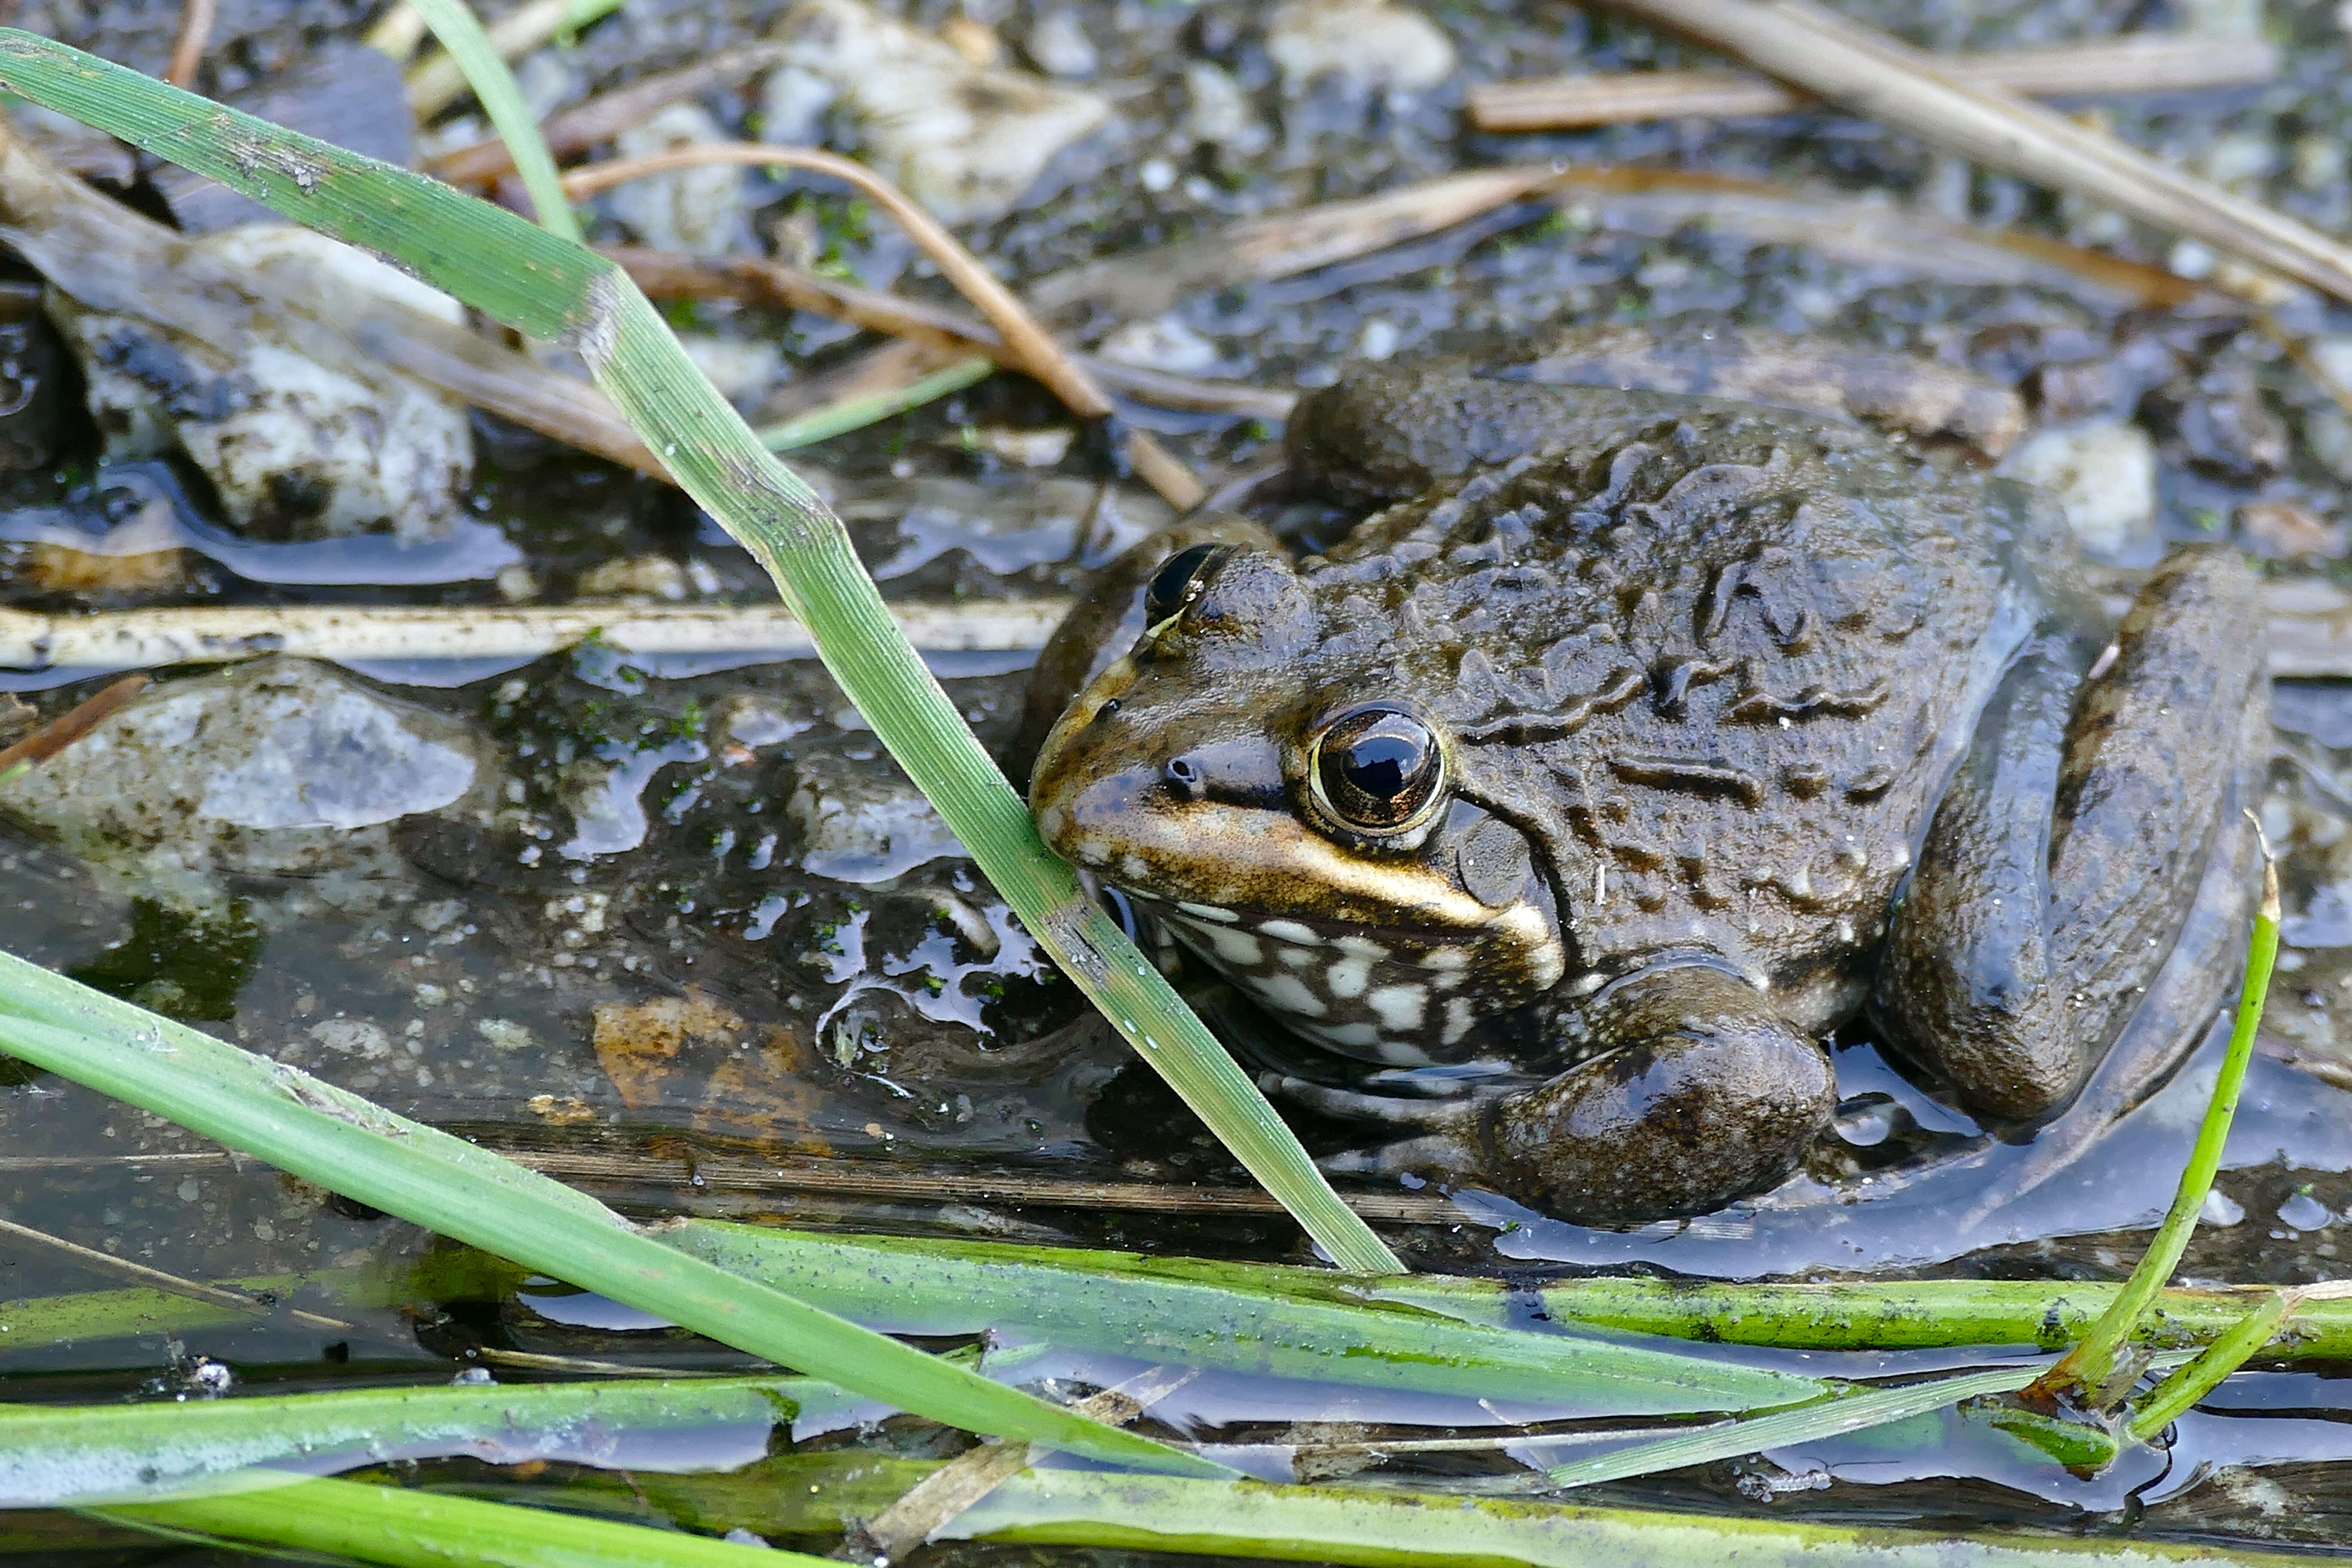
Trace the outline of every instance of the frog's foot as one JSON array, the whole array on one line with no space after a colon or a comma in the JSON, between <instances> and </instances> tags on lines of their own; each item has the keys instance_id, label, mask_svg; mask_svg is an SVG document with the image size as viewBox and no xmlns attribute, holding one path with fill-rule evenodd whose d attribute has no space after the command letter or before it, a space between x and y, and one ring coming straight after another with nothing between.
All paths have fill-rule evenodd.
<instances>
[{"instance_id":1,"label":"frog's foot","mask_svg":"<svg viewBox=\"0 0 2352 1568\"><path fill-rule=\"evenodd\" d=\"M1328 1170L1369 1174L1415 1173L1488 1187L1549 1214L1584 1223L1622 1223L1701 1213L1771 1184L1792 1169L1835 1110L1834 1076L1824 1051L1738 978L1708 966L1679 965L1636 973L1588 1004L1585 1022L1613 1047L1535 1087L1466 1100L1395 1100L1304 1085L1284 1087L1287 1096L1340 1116L1428 1129L1422 1135L1323 1163Z\"/></svg>"},{"instance_id":2,"label":"frog's foot","mask_svg":"<svg viewBox=\"0 0 2352 1568\"><path fill-rule=\"evenodd\" d=\"M2012 670L1934 819L1912 881L1892 923L1872 1005L1884 1028L1915 1057L1944 1076L1972 1111L2037 1122L2067 1107L2137 1009L2179 939L2214 845L2235 827L2219 820L2234 782L2249 765L2250 739L2266 733L2266 677L2255 581L2233 552L2202 548L2175 552L2143 587L2108 656L2079 680L2060 648L2036 648ZM2214 965L2195 995L2172 999L2171 1061L2192 1044L2228 976Z\"/></svg>"}]
</instances>

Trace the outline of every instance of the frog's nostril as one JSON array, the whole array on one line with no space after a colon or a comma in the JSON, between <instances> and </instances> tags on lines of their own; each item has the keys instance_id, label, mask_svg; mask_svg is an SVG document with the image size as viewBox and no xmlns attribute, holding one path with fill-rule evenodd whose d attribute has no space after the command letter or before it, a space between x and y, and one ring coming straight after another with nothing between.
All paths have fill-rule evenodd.
<instances>
[{"instance_id":1,"label":"frog's nostril","mask_svg":"<svg viewBox=\"0 0 2352 1568\"><path fill-rule=\"evenodd\" d=\"M1202 770L1189 756L1178 756L1169 761L1164 766L1163 772L1167 780L1181 795L1190 799L1195 793L1202 781Z\"/></svg>"}]
</instances>

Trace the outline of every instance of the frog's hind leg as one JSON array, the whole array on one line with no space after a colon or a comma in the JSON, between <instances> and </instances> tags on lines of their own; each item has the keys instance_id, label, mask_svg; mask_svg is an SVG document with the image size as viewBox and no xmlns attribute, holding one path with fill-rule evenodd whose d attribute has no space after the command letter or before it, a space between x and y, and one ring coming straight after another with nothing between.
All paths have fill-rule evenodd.
<instances>
[{"instance_id":1,"label":"frog's hind leg","mask_svg":"<svg viewBox=\"0 0 2352 1568\"><path fill-rule=\"evenodd\" d=\"M1882 1027L1913 1057L1945 1078L1969 1110L2011 1121L2039 1121L2067 1107L2138 1005L2181 932L2221 825L2218 819L2266 714L2268 691L2256 584L2242 562L2226 550L2196 548L2169 556L2138 595L2111 649L2079 683L2060 649L2037 646L2012 669L1932 822L1914 877L1893 919L1871 1005ZM2178 1032L2192 1037L2227 979L2217 968L2201 994L2182 1004Z\"/></svg>"},{"instance_id":2,"label":"frog's hind leg","mask_svg":"<svg viewBox=\"0 0 2352 1568\"><path fill-rule=\"evenodd\" d=\"M1428 1129L1423 1135L1327 1163L1329 1168L1370 1173L1418 1173L1485 1184L1550 1214L1585 1223L1619 1223L1702 1213L1774 1183L1792 1169L1835 1110L1834 1076L1823 1050L1740 978L1709 966L1688 963L1637 972L1585 1005L1583 1025L1611 1048L1537 1086L1471 1101L1391 1101L1371 1111L1355 1094L1340 1103L1326 1089L1317 1102L1331 1112Z\"/></svg>"}]
</instances>

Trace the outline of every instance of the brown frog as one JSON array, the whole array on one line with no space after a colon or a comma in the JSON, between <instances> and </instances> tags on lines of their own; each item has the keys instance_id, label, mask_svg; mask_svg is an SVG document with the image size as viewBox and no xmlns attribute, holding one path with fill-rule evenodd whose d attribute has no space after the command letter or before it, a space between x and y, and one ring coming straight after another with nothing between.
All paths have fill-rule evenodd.
<instances>
[{"instance_id":1,"label":"brown frog","mask_svg":"<svg viewBox=\"0 0 2352 1568\"><path fill-rule=\"evenodd\" d=\"M2126 1028L2163 1036L2150 1059L2174 1063L2213 1011L2225 965L2168 1010L2137 1004L2173 947L2233 814L2267 720L2261 623L2252 574L2226 550L2176 551L2111 627L2083 592L2049 501L1832 414L1554 383L1487 363L1373 371L1304 398L1287 432L1294 481L1333 496L1390 500L1328 551L1295 562L1252 522L1196 518L1116 563L1040 666L1048 703L1079 685L1038 754L1030 797L1042 835L1087 875L1112 888L1317 1052L1265 1080L1290 1101L1407 1134L1338 1168L1419 1173L1492 1188L1563 1218L1612 1223L1704 1212L1784 1177L1833 1115L1837 1089L1822 1037L1867 1008L1880 1033L1979 1119L2026 1127L2061 1112Z\"/></svg>"}]
</instances>

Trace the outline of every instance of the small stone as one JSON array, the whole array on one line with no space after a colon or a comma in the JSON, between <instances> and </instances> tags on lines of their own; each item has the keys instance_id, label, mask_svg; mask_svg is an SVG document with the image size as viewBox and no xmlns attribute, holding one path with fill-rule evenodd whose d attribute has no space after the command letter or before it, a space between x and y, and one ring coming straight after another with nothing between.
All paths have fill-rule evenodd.
<instances>
[{"instance_id":1,"label":"small stone","mask_svg":"<svg viewBox=\"0 0 2352 1568\"><path fill-rule=\"evenodd\" d=\"M971 444L1013 466L1035 468L1050 468L1061 464L1072 447L1078 432L1067 425L1023 429L1000 426L980 426L970 432Z\"/></svg>"},{"instance_id":2,"label":"small stone","mask_svg":"<svg viewBox=\"0 0 2352 1568\"><path fill-rule=\"evenodd\" d=\"M1024 40L1025 51L1040 68L1055 78L1076 79L1091 78L1100 68L1099 52L1085 30L1077 10L1066 6L1045 10L1033 24Z\"/></svg>"},{"instance_id":3,"label":"small stone","mask_svg":"<svg viewBox=\"0 0 2352 1568\"><path fill-rule=\"evenodd\" d=\"M1102 357L1122 363L1181 374L1202 374L1211 372L1223 357L1216 343L1171 315L1125 323L1103 339L1097 351Z\"/></svg>"},{"instance_id":4,"label":"small stone","mask_svg":"<svg viewBox=\"0 0 2352 1568\"><path fill-rule=\"evenodd\" d=\"M974 63L946 41L922 34L856 0L804 0L784 15L772 33L788 49L787 66L821 80L864 132L863 155L935 216L950 224L992 221L1043 190L1041 183L1061 153L1109 122L1111 104L1099 94L1024 71Z\"/></svg>"},{"instance_id":5,"label":"small stone","mask_svg":"<svg viewBox=\"0 0 2352 1568\"><path fill-rule=\"evenodd\" d=\"M2302 505L2292 501L2254 502L2239 507L2235 517L2242 542L2253 552L2278 560L2333 560L2345 555L2348 533L2344 522L2328 523Z\"/></svg>"},{"instance_id":6,"label":"small stone","mask_svg":"<svg viewBox=\"0 0 2352 1568\"><path fill-rule=\"evenodd\" d=\"M1172 188L1178 180L1176 168L1164 158L1153 158L1146 161L1138 168L1138 183L1150 194L1161 194Z\"/></svg>"},{"instance_id":7,"label":"small stone","mask_svg":"<svg viewBox=\"0 0 2352 1568\"><path fill-rule=\"evenodd\" d=\"M666 555L647 554L604 562L583 574L578 583L577 593L584 598L649 599L677 603L689 596L688 574L677 562Z\"/></svg>"},{"instance_id":8,"label":"small stone","mask_svg":"<svg viewBox=\"0 0 2352 1568\"><path fill-rule=\"evenodd\" d=\"M1362 97L1380 90L1421 91L1441 84L1453 73L1456 61L1454 47L1447 35L1418 12L1383 0L1287 0L1276 7L1267 23L1265 50L1282 75L1286 89L1296 94L1321 81L1331 81L1350 96Z\"/></svg>"},{"instance_id":9,"label":"small stone","mask_svg":"<svg viewBox=\"0 0 2352 1568\"><path fill-rule=\"evenodd\" d=\"M2277 1221L2290 1229L2301 1232L2315 1231L2330 1225L2335 1217L2326 1205L2306 1192L2298 1192L2290 1195L2276 1211Z\"/></svg>"},{"instance_id":10,"label":"small stone","mask_svg":"<svg viewBox=\"0 0 2352 1568\"><path fill-rule=\"evenodd\" d=\"M1248 95L1228 72L1212 63L1198 60L1186 65L1184 78L1189 103L1187 129L1197 142L1227 149L1237 156L1247 158L1262 152L1271 143L1271 132L1259 118Z\"/></svg>"},{"instance_id":11,"label":"small stone","mask_svg":"<svg viewBox=\"0 0 2352 1568\"><path fill-rule=\"evenodd\" d=\"M1367 321L1359 332L1357 349L1359 355L1369 361L1384 361L1393 355L1402 342L1402 331L1394 323L1384 318L1375 316Z\"/></svg>"},{"instance_id":12,"label":"small stone","mask_svg":"<svg viewBox=\"0 0 2352 1568\"><path fill-rule=\"evenodd\" d=\"M749 247L751 238L744 169L739 165L713 164L643 177L614 188L605 198L614 215L649 247L713 257ZM626 159L732 140L713 116L695 103L677 103L614 137L616 151Z\"/></svg>"},{"instance_id":13,"label":"small stone","mask_svg":"<svg viewBox=\"0 0 2352 1568\"><path fill-rule=\"evenodd\" d=\"M339 330L374 302L457 323L464 319L457 301L368 255L296 226L249 224L184 242L167 275L188 280L189 299L160 304L153 316L88 309L53 289L57 320L84 367L89 405L114 460L184 452L210 479L233 523L255 536L304 539L387 530L411 539L443 533L460 513L473 467L470 414L460 401L384 363ZM227 279L257 308L222 310L203 297L211 279ZM181 327L200 323L205 337Z\"/></svg>"},{"instance_id":14,"label":"small stone","mask_svg":"<svg viewBox=\"0 0 2352 1568\"><path fill-rule=\"evenodd\" d=\"M5 801L10 814L60 842L89 862L132 882L142 895L197 910L226 901L223 875L278 875L383 880L402 874L388 826L404 816L445 811L469 795L484 772L464 725L388 700L320 665L277 658L220 674L169 683L144 693L53 759L13 784Z\"/></svg>"},{"instance_id":15,"label":"small stone","mask_svg":"<svg viewBox=\"0 0 2352 1568\"><path fill-rule=\"evenodd\" d=\"M2352 420L2342 410L2330 406L2306 414L2301 421L2305 446L2314 458L2342 482L2352 485Z\"/></svg>"},{"instance_id":16,"label":"small stone","mask_svg":"<svg viewBox=\"0 0 2352 1568\"><path fill-rule=\"evenodd\" d=\"M787 374L781 345L768 340L692 332L677 333L680 345L724 398L740 408L755 407Z\"/></svg>"},{"instance_id":17,"label":"small stone","mask_svg":"<svg viewBox=\"0 0 2352 1568\"><path fill-rule=\"evenodd\" d=\"M2047 490L2060 501L2081 546L2091 554L2114 559L2153 539L2157 505L2157 458L2152 441L2137 426L2117 420L2045 428L2030 437L2011 453L1999 470L2005 476Z\"/></svg>"},{"instance_id":18,"label":"small stone","mask_svg":"<svg viewBox=\"0 0 2352 1568\"><path fill-rule=\"evenodd\" d=\"M2200 1224L2218 1227L2227 1227L2240 1223L2244 1217L2244 1207L2217 1187L2208 1188L2200 1214Z\"/></svg>"},{"instance_id":19,"label":"small stone","mask_svg":"<svg viewBox=\"0 0 2352 1568\"><path fill-rule=\"evenodd\" d=\"M964 847L914 784L894 768L886 770L824 753L814 753L796 759L797 782L785 809L802 841L801 865L812 874L862 884L886 881L932 859L965 854Z\"/></svg>"}]
</instances>

